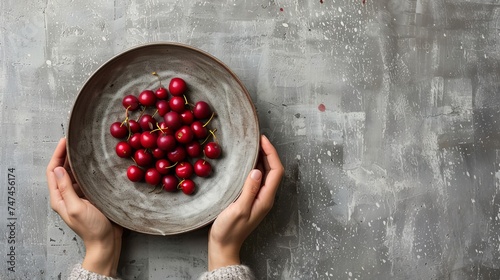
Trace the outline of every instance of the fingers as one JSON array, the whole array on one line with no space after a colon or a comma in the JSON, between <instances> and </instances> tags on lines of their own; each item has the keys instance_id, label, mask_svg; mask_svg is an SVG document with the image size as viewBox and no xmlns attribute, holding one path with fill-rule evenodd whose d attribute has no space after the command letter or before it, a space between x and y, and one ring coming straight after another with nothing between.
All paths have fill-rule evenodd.
<instances>
[{"instance_id":1,"label":"fingers","mask_svg":"<svg viewBox=\"0 0 500 280\"><path fill-rule=\"evenodd\" d=\"M50 199L50 204L52 209L59 213L60 211L58 204L62 199L61 195L57 186L57 181L54 173L50 171L47 175L48 186Z\"/></svg>"},{"instance_id":2,"label":"fingers","mask_svg":"<svg viewBox=\"0 0 500 280\"><path fill-rule=\"evenodd\" d=\"M68 215L73 215L80 212L83 203L75 191L70 177L69 175L63 167L56 167L54 170L55 178L56 176L57 186L61 196L64 202Z\"/></svg>"},{"instance_id":3,"label":"fingers","mask_svg":"<svg viewBox=\"0 0 500 280\"><path fill-rule=\"evenodd\" d=\"M64 166L64 165L66 158L66 140L65 138L61 138L59 142L47 167L46 172L47 177L49 175L48 174L52 172L57 166Z\"/></svg>"},{"instance_id":4,"label":"fingers","mask_svg":"<svg viewBox=\"0 0 500 280\"><path fill-rule=\"evenodd\" d=\"M250 210L252 205L255 198L259 192L261 183L262 176L262 172L257 169L253 169L248 175L246 180L241 194L236 203L240 204L245 210Z\"/></svg>"},{"instance_id":5,"label":"fingers","mask_svg":"<svg viewBox=\"0 0 500 280\"><path fill-rule=\"evenodd\" d=\"M265 169L266 175L265 186L272 186L272 188L277 188L277 187L281 181L282 177L284 173L284 169L277 152L275 148L267 138L266 136L262 135L261 140L261 144L264 157L263 160L263 164Z\"/></svg>"},{"instance_id":6,"label":"fingers","mask_svg":"<svg viewBox=\"0 0 500 280\"><path fill-rule=\"evenodd\" d=\"M64 162L66 157L65 149L66 141L63 137L59 142L49 163L46 170L46 175L47 179L50 198L50 202L51 206L56 212L60 212L58 204L62 199L61 195L57 186L57 180L53 171L57 166L61 166Z\"/></svg>"},{"instance_id":7,"label":"fingers","mask_svg":"<svg viewBox=\"0 0 500 280\"><path fill-rule=\"evenodd\" d=\"M279 158L277 151L266 137L262 135L261 142L263 156L262 160L265 170L264 178L264 182L261 188L257 198L259 202L257 205L260 205L256 211L266 213L271 209L274 203L274 199L281 180L284 173L284 169Z\"/></svg>"}]
</instances>

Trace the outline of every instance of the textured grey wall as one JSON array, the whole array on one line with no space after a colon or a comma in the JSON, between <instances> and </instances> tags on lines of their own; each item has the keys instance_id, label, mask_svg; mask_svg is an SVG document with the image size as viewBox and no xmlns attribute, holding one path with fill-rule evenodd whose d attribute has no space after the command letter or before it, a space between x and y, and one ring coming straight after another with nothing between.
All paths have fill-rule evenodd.
<instances>
[{"instance_id":1,"label":"textured grey wall","mask_svg":"<svg viewBox=\"0 0 500 280\"><path fill-rule=\"evenodd\" d=\"M166 0L64 1L60 0L26 1L0 1L0 155L0 279L65 279L70 266L83 256L82 241L49 209L44 170L56 142L65 132L70 109L79 89L90 74L110 57L132 46L153 41L173 41L189 44L209 52L229 65L245 83L257 107L262 128L279 150L287 172L272 212L246 243L241 258L254 269L260 279L500 279L500 199L496 198L500 188L500 49L500 0L367 0L364 6L361 0L273 1L188 1ZM127 279L193 279L206 269L206 228L183 236L161 237L127 233L119 272ZM15 193L8 193L9 167L14 169L16 187ZM15 252L15 272L9 272L9 262Z\"/></svg>"}]
</instances>

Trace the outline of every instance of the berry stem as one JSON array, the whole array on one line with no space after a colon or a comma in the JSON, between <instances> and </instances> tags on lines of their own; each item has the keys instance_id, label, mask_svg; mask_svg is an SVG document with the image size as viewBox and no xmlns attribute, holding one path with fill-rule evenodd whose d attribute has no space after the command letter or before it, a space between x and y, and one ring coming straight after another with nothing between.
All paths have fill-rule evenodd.
<instances>
[{"instance_id":1,"label":"berry stem","mask_svg":"<svg viewBox=\"0 0 500 280\"><path fill-rule=\"evenodd\" d=\"M215 137L215 132L218 130L216 129L212 130L209 130L210 134L211 135L209 135L202 141L201 145L202 145L211 137L209 136L213 136L215 142L217 142L216 135Z\"/></svg>"},{"instance_id":2,"label":"berry stem","mask_svg":"<svg viewBox=\"0 0 500 280\"><path fill-rule=\"evenodd\" d=\"M177 189L181 189L180 186L185 180L186 179L183 179L178 183L177 188Z\"/></svg>"},{"instance_id":3,"label":"berry stem","mask_svg":"<svg viewBox=\"0 0 500 280\"><path fill-rule=\"evenodd\" d=\"M156 191L156 190L158 186L159 185L155 185L153 189L147 193L151 193L155 191Z\"/></svg>"},{"instance_id":4,"label":"berry stem","mask_svg":"<svg viewBox=\"0 0 500 280\"><path fill-rule=\"evenodd\" d=\"M138 167L138 165L133 156L131 156L132 161L136 164L134 165L137 165Z\"/></svg>"},{"instance_id":5,"label":"berry stem","mask_svg":"<svg viewBox=\"0 0 500 280\"><path fill-rule=\"evenodd\" d=\"M128 118L126 118L120 125L120 127L124 125L126 123L128 123Z\"/></svg>"},{"instance_id":6,"label":"berry stem","mask_svg":"<svg viewBox=\"0 0 500 280\"><path fill-rule=\"evenodd\" d=\"M145 106L141 106L142 109L136 121L140 121L139 120L144 114L146 110L146 107Z\"/></svg>"},{"instance_id":7,"label":"berry stem","mask_svg":"<svg viewBox=\"0 0 500 280\"><path fill-rule=\"evenodd\" d=\"M217 138L215 134L215 132L218 130L216 129L212 130L209 130L210 134L212 134L215 142L217 143L218 141L217 142Z\"/></svg>"},{"instance_id":8,"label":"berry stem","mask_svg":"<svg viewBox=\"0 0 500 280\"><path fill-rule=\"evenodd\" d=\"M174 167L179 163L177 162L173 163L175 164L165 167L165 169L168 169Z\"/></svg>"},{"instance_id":9,"label":"berry stem","mask_svg":"<svg viewBox=\"0 0 500 280\"><path fill-rule=\"evenodd\" d=\"M150 131L153 132L160 131L161 133L165 133L165 131L163 131L163 129L159 126L158 122L156 123L157 129ZM168 130L168 127L167 128Z\"/></svg>"},{"instance_id":10,"label":"berry stem","mask_svg":"<svg viewBox=\"0 0 500 280\"><path fill-rule=\"evenodd\" d=\"M132 135L132 132L130 128L130 124L128 127L128 133L129 131L128 135L127 140L128 141Z\"/></svg>"},{"instance_id":11,"label":"berry stem","mask_svg":"<svg viewBox=\"0 0 500 280\"><path fill-rule=\"evenodd\" d=\"M160 185L160 187L159 191L155 192L155 194L160 194L163 190L163 185Z\"/></svg>"},{"instance_id":12,"label":"berry stem","mask_svg":"<svg viewBox=\"0 0 500 280\"><path fill-rule=\"evenodd\" d=\"M206 127L211 120L212 120L215 115L215 112L212 112L211 116L205 124L203 124L203 127Z\"/></svg>"},{"instance_id":13,"label":"berry stem","mask_svg":"<svg viewBox=\"0 0 500 280\"><path fill-rule=\"evenodd\" d=\"M162 87L162 84L161 79L157 73L156 72L152 72L152 75L156 76L158 78L159 82L159 87Z\"/></svg>"},{"instance_id":14,"label":"berry stem","mask_svg":"<svg viewBox=\"0 0 500 280\"><path fill-rule=\"evenodd\" d=\"M126 118L130 117L129 116L129 110L131 106L130 104L126 109Z\"/></svg>"},{"instance_id":15,"label":"berry stem","mask_svg":"<svg viewBox=\"0 0 500 280\"><path fill-rule=\"evenodd\" d=\"M129 118L129 114L128 114L130 106L130 105L126 108L126 112L125 113L126 117L122 123L121 122L120 128L123 124L128 123Z\"/></svg>"},{"instance_id":16,"label":"berry stem","mask_svg":"<svg viewBox=\"0 0 500 280\"><path fill-rule=\"evenodd\" d=\"M127 141L128 140L129 140L132 134L132 133L129 122L129 109L131 106L129 105L126 109L126 117L124 121L122 122L120 126L121 126L125 123L127 123L128 133Z\"/></svg>"}]
</instances>

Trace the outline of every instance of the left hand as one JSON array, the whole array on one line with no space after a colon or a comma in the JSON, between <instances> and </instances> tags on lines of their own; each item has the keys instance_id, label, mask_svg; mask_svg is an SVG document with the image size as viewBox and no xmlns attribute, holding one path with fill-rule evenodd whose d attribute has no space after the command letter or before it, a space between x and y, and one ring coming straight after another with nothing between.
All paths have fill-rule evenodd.
<instances>
[{"instance_id":1,"label":"left hand","mask_svg":"<svg viewBox=\"0 0 500 280\"><path fill-rule=\"evenodd\" d=\"M73 182L71 177L65 168L66 164L66 139L62 138L59 142L47 167L46 172L50 197L50 203L53 210L57 212L68 226L77 234L81 237L84 242L86 249L86 255L81 267L85 269L100 274L113 277L116 276L117 267L121 250L122 232L122 227L111 222L108 218L86 199L80 197L77 192L81 193L77 184Z\"/></svg>"},{"instance_id":2,"label":"left hand","mask_svg":"<svg viewBox=\"0 0 500 280\"><path fill-rule=\"evenodd\" d=\"M262 153L259 162L263 170L257 169L252 170L245 181L242 192L236 201L231 204L217 216L209 232L208 257L208 264L209 270L213 270L225 266L240 264L240 259L239 255L243 242L248 236L260 223L271 209L274 203L276 193L284 173L284 168L276 150L269 140L265 136L261 136L261 149Z\"/></svg>"}]
</instances>

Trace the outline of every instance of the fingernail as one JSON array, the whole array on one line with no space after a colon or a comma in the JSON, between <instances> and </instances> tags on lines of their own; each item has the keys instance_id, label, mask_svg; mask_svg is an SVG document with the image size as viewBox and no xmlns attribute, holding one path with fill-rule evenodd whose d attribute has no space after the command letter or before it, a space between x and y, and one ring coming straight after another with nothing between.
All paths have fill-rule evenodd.
<instances>
[{"instance_id":1,"label":"fingernail","mask_svg":"<svg viewBox=\"0 0 500 280\"><path fill-rule=\"evenodd\" d=\"M58 167L54 169L54 172L57 178L59 179L64 177L64 169L62 167Z\"/></svg>"},{"instance_id":2,"label":"fingernail","mask_svg":"<svg viewBox=\"0 0 500 280\"><path fill-rule=\"evenodd\" d=\"M261 179L262 175L261 171L257 169L253 169L250 175L250 176L252 179L257 181Z\"/></svg>"}]
</instances>

